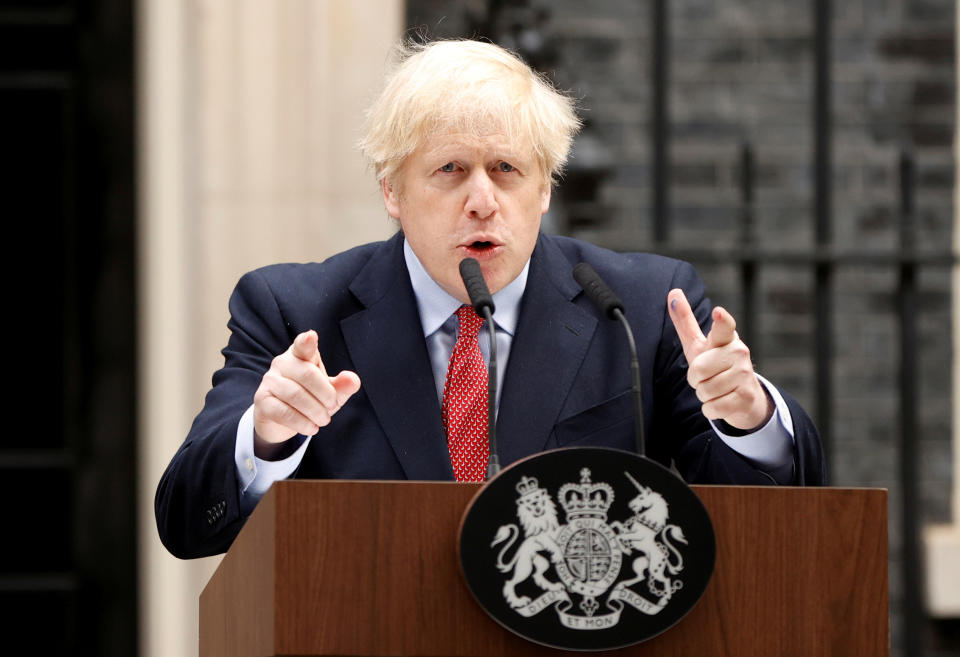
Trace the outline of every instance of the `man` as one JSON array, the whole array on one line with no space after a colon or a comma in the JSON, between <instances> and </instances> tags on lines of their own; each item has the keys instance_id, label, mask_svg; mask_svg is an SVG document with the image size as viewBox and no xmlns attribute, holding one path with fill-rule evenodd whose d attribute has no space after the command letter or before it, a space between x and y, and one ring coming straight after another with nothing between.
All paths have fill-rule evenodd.
<instances>
[{"instance_id":1,"label":"man","mask_svg":"<svg viewBox=\"0 0 960 657\"><path fill-rule=\"evenodd\" d=\"M689 265L647 254L617 254L573 240L540 234L541 220L579 124L570 101L508 52L492 44L454 40L407 48L371 110L361 148L374 164L387 210L402 230L387 242L362 246L319 263L266 267L243 276L231 299L230 339L204 407L159 484L155 504L162 542L177 556L194 557L226 550L258 500L273 481L288 477L383 479L478 479L487 457L476 437L486 425L458 387L463 366L483 376L476 335L480 321L470 308L457 268L463 257L476 257L494 298L501 383L497 411L500 459L504 466L524 456L557 446L590 445L633 448L632 407L626 345L619 326L601 317L570 275L577 262L589 262L625 301L640 354L649 456L676 468L689 482L820 484L823 458L816 432L800 406L754 374L748 350L736 334L734 318L705 299L703 286ZM479 337L479 351L489 352L485 330Z\"/></svg>"}]
</instances>

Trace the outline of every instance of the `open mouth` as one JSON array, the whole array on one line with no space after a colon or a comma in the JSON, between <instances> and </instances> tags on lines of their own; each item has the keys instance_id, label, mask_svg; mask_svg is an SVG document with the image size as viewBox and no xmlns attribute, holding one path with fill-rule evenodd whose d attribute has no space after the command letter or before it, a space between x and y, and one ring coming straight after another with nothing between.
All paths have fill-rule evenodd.
<instances>
[{"instance_id":1,"label":"open mouth","mask_svg":"<svg viewBox=\"0 0 960 657\"><path fill-rule=\"evenodd\" d=\"M500 251L502 246L496 242L482 239L462 243L460 247L464 256L471 257L481 260L495 257Z\"/></svg>"}]
</instances>

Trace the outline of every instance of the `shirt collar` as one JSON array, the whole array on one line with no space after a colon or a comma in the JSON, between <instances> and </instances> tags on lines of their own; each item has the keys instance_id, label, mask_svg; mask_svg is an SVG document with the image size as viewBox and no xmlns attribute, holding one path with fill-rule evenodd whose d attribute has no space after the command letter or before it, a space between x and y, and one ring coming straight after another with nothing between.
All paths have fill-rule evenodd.
<instances>
[{"instance_id":1,"label":"shirt collar","mask_svg":"<svg viewBox=\"0 0 960 657\"><path fill-rule=\"evenodd\" d=\"M417 303L423 331L426 338L438 330L457 309L463 304L440 287L429 275L409 244L404 240L404 257ZM528 259L519 275L503 289L493 295L496 310L494 318L497 326L512 336L515 331L518 319L520 304L527 281L530 261Z\"/></svg>"}]
</instances>

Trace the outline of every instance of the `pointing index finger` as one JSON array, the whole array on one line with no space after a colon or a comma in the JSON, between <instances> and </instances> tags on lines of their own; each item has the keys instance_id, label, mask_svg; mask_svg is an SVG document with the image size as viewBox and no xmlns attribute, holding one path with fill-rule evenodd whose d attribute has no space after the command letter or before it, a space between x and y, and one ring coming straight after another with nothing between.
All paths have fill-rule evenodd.
<instances>
[{"instance_id":1,"label":"pointing index finger","mask_svg":"<svg viewBox=\"0 0 960 657\"><path fill-rule=\"evenodd\" d=\"M683 291L679 289L673 289L668 294L668 307L670 316L681 342L688 363L703 351L703 347L706 341L695 316Z\"/></svg>"},{"instance_id":2,"label":"pointing index finger","mask_svg":"<svg viewBox=\"0 0 960 657\"><path fill-rule=\"evenodd\" d=\"M298 334L291 346L291 351L292 355L301 360L312 363L323 369L323 366L318 349L318 338L317 334L313 329L305 332Z\"/></svg>"}]
</instances>

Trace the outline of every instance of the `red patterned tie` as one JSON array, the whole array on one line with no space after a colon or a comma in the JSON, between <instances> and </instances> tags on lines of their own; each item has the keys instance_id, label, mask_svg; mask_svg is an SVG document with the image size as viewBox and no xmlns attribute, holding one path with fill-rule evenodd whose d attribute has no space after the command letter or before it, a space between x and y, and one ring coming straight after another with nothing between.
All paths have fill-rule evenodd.
<instances>
[{"instance_id":1,"label":"red patterned tie","mask_svg":"<svg viewBox=\"0 0 960 657\"><path fill-rule=\"evenodd\" d=\"M483 482L485 477L489 452L487 439L488 417L487 384L487 370L478 344L478 333L483 321L471 306L463 305L456 312L459 322L458 336L450 358L444 389L442 414L444 426L447 432L448 446L454 474L457 481Z\"/></svg>"}]
</instances>

